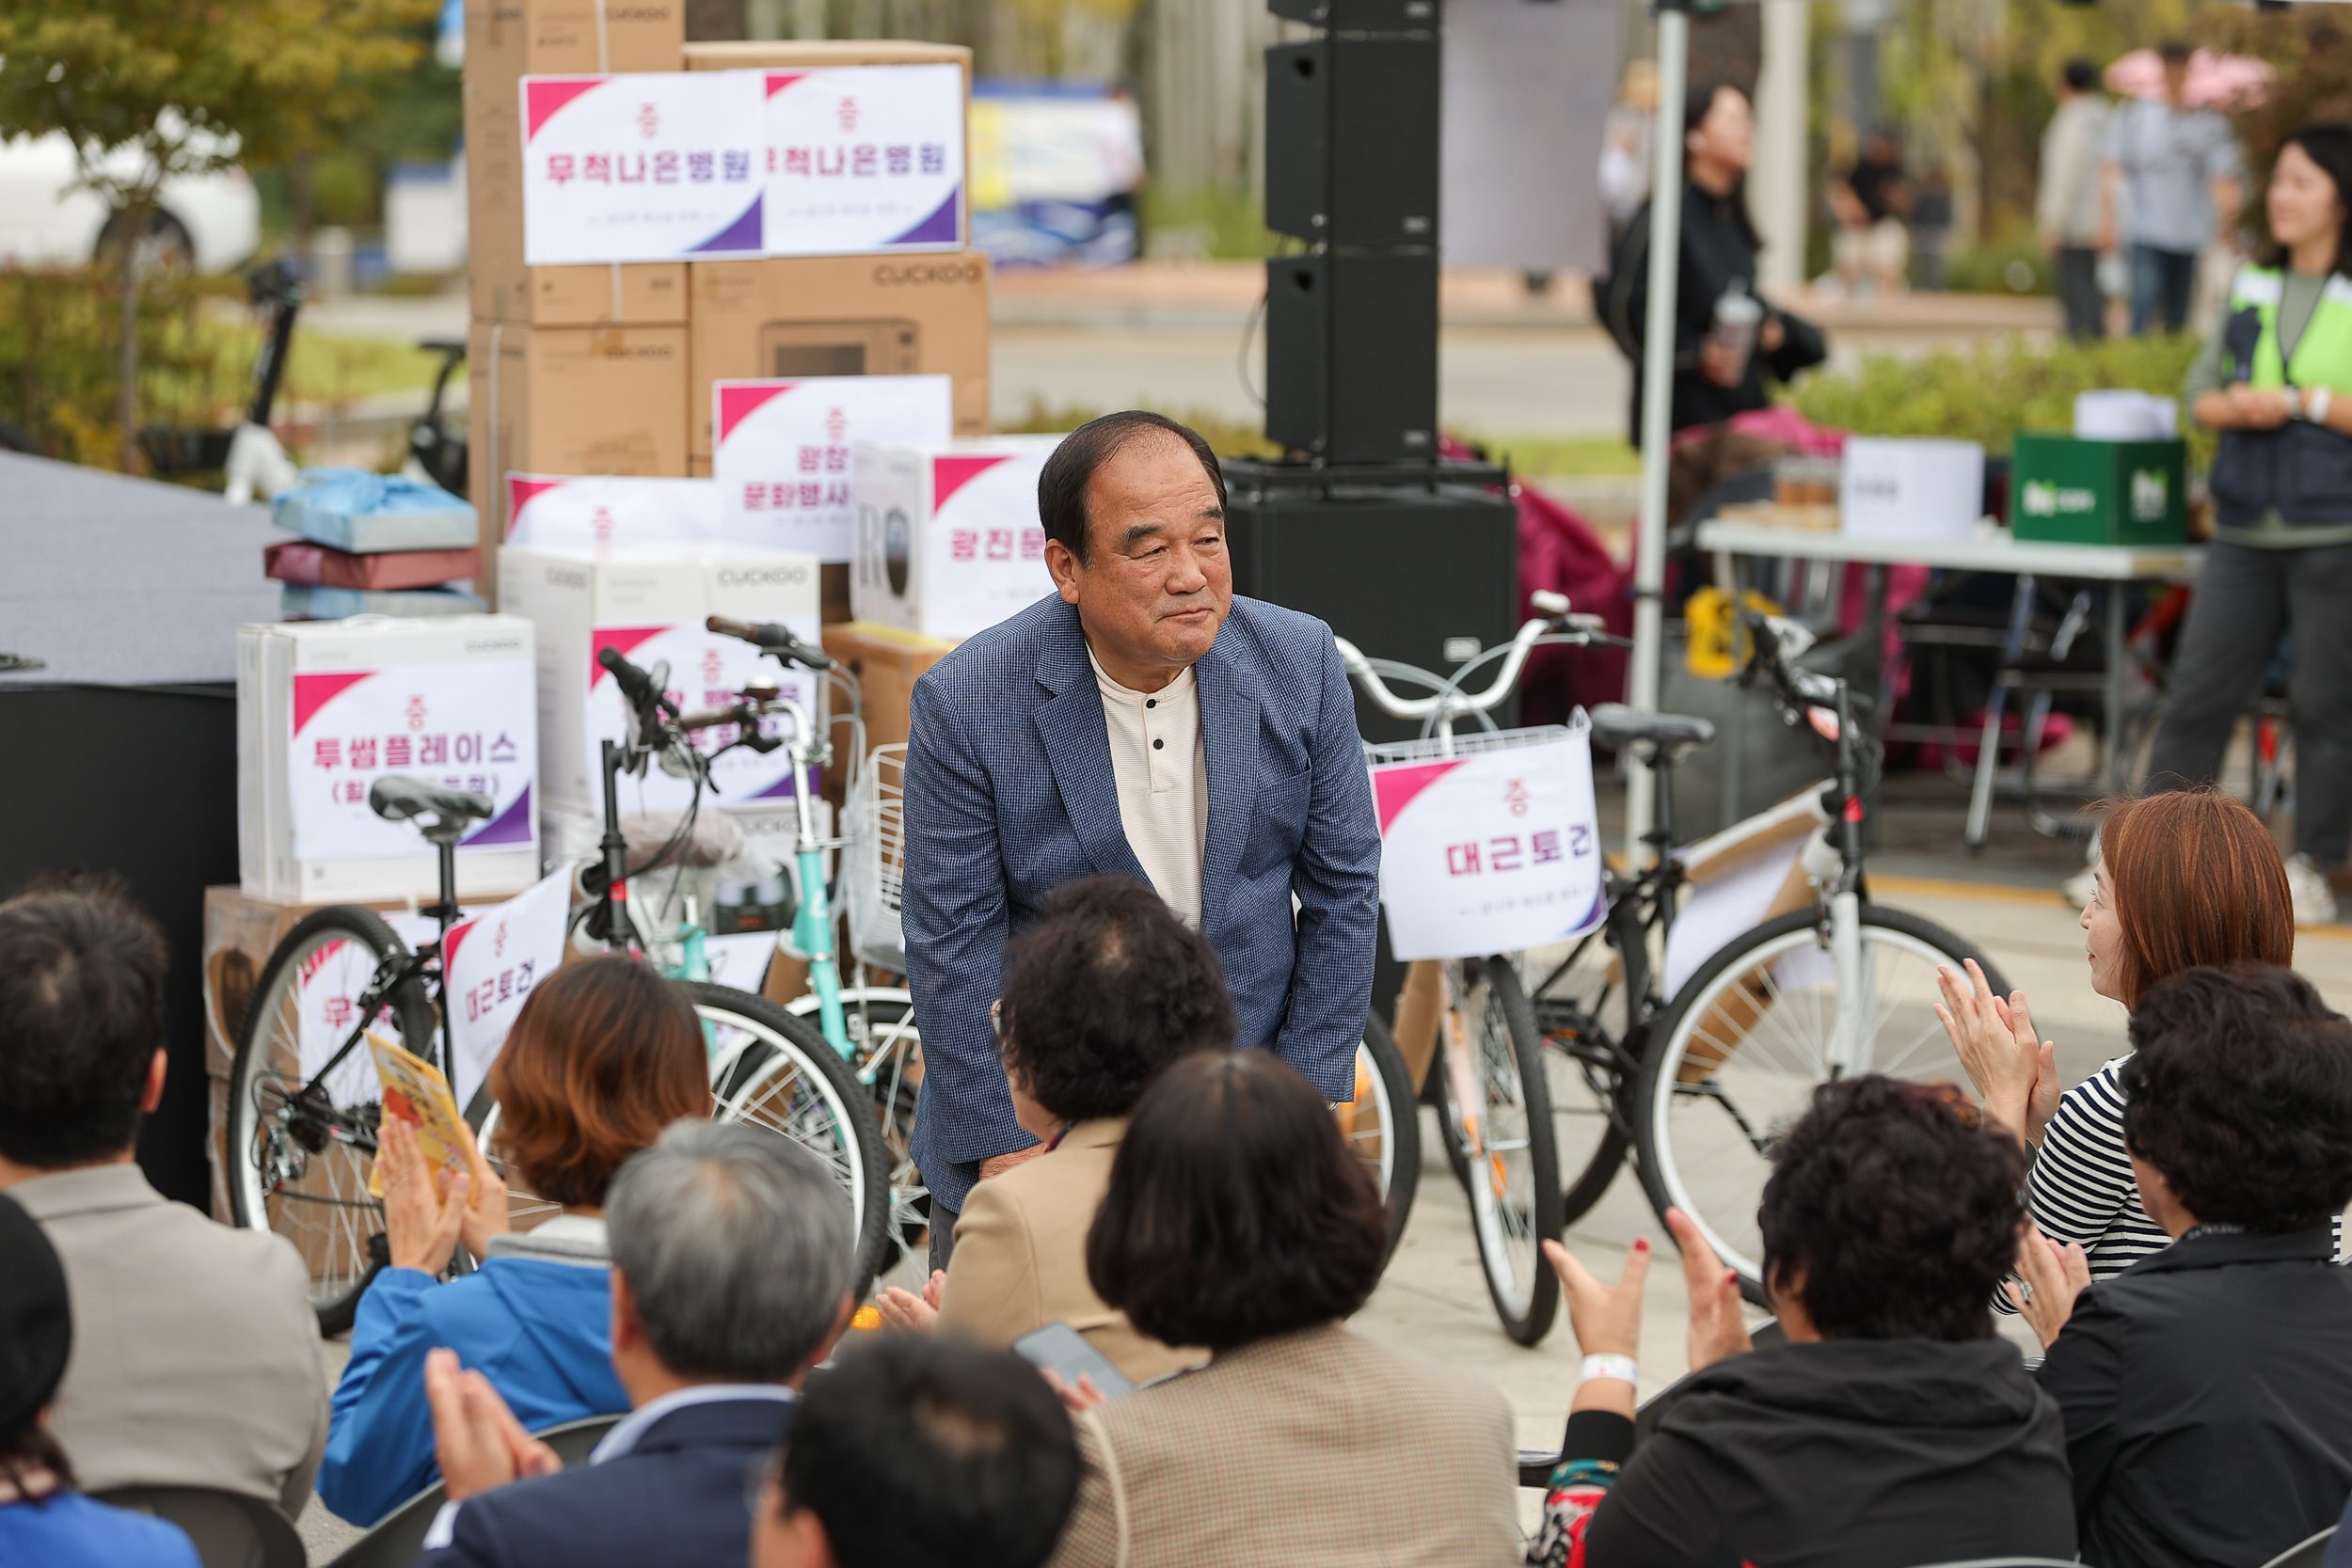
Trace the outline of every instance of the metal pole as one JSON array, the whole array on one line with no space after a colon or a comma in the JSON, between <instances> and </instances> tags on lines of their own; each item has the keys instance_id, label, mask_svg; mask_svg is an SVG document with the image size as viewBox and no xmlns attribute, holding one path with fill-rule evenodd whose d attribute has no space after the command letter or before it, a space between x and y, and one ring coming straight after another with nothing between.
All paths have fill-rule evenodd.
<instances>
[{"instance_id":1,"label":"metal pole","mask_svg":"<svg viewBox=\"0 0 2352 1568\"><path fill-rule=\"evenodd\" d=\"M1635 608L1627 703L1636 709L1655 709L1659 699L1662 641L1661 592L1664 567L1671 404L1673 388L1683 175L1683 129L1687 86L1690 0L1659 0L1657 23L1658 101L1654 131L1641 422L1642 479L1634 575ZM1628 756L1628 863L1637 868L1647 863L1645 838L1653 824L1648 768Z\"/></svg>"}]
</instances>

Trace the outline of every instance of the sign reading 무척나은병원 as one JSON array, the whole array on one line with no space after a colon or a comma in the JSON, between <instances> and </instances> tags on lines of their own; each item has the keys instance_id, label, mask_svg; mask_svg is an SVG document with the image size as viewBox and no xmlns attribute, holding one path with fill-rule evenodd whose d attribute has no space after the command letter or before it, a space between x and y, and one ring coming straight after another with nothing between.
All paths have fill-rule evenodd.
<instances>
[{"instance_id":1,"label":"sign reading \ubb34\ucc99\ub098\uc740\ubcd1\uc6d0","mask_svg":"<svg viewBox=\"0 0 2352 1568\"><path fill-rule=\"evenodd\" d=\"M523 136L525 259L529 265L679 261L760 254L763 245L764 146L761 115L761 73L753 71L679 72L597 76L525 76L519 85Z\"/></svg>"},{"instance_id":2,"label":"sign reading \ubb34\ucc99\ub098\uc740\ubcd1\uc6d0","mask_svg":"<svg viewBox=\"0 0 2352 1568\"><path fill-rule=\"evenodd\" d=\"M1377 763L1371 769L1382 840L1381 882L1393 955L1401 962L1510 952L1577 936L1598 926L1606 908L1587 731L1580 713L1577 727L1463 737L1461 754Z\"/></svg>"},{"instance_id":3,"label":"sign reading \ubb34\ucc99\ub098\uc740\ubcd1\uc6d0","mask_svg":"<svg viewBox=\"0 0 2352 1568\"><path fill-rule=\"evenodd\" d=\"M964 241L965 103L963 69L955 63L831 67L760 72L765 99L766 249L771 255L846 254L960 249Z\"/></svg>"}]
</instances>

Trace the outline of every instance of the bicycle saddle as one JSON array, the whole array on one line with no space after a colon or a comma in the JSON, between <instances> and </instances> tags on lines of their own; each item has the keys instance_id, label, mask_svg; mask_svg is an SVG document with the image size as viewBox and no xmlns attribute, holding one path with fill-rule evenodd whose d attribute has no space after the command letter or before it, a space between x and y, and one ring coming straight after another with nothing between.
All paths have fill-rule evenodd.
<instances>
[{"instance_id":1,"label":"bicycle saddle","mask_svg":"<svg viewBox=\"0 0 2352 1568\"><path fill-rule=\"evenodd\" d=\"M1645 761L1670 767L1687 751L1711 742L1716 733L1714 724L1707 719L1639 710L1614 703L1596 705L1588 710L1594 738L1618 751L1629 745L1645 748Z\"/></svg>"},{"instance_id":2,"label":"bicycle saddle","mask_svg":"<svg viewBox=\"0 0 2352 1568\"><path fill-rule=\"evenodd\" d=\"M495 802L481 793L443 787L409 776L387 775L378 778L370 788L369 805L378 816L393 822L412 821L423 814L433 814L434 821L418 824L422 836L434 844L454 843L472 822L492 816Z\"/></svg>"}]
</instances>

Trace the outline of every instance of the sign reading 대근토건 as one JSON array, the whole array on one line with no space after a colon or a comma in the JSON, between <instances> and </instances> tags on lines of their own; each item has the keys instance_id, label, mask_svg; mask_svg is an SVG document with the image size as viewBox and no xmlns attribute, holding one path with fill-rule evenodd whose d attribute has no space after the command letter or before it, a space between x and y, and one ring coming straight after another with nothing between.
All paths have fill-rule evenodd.
<instances>
[{"instance_id":1,"label":"sign reading \ub300\uadfc\ud1a0\uac74","mask_svg":"<svg viewBox=\"0 0 2352 1568\"><path fill-rule=\"evenodd\" d=\"M713 388L714 473L723 538L732 543L764 546L813 554L821 562L848 562L853 556L853 445L859 441L945 443L953 436L952 380L947 375L878 375L716 382Z\"/></svg>"},{"instance_id":2,"label":"sign reading \ub300\uadfc\ud1a0\uac74","mask_svg":"<svg viewBox=\"0 0 2352 1568\"><path fill-rule=\"evenodd\" d=\"M761 72L675 72L598 76L532 76L520 79L525 259L529 265L662 261L756 255L763 249L765 185Z\"/></svg>"},{"instance_id":3,"label":"sign reading \ub300\uadfc\ud1a0\uac74","mask_svg":"<svg viewBox=\"0 0 2352 1568\"><path fill-rule=\"evenodd\" d=\"M566 864L502 905L469 917L451 928L445 940L443 958L458 1092L470 1099L482 1085L534 983L552 974L564 957L574 867Z\"/></svg>"},{"instance_id":4,"label":"sign reading \ub300\uadfc\ud1a0\uac74","mask_svg":"<svg viewBox=\"0 0 2352 1568\"><path fill-rule=\"evenodd\" d=\"M1597 927L1606 912L1601 850L1592 783L1588 728L1580 711L1575 726L1460 737L1455 756L1416 755L1372 765L1372 782L1382 838L1381 890L1394 956L1400 961L1489 955L1566 940ZM1426 741L1411 752L1435 751Z\"/></svg>"},{"instance_id":5,"label":"sign reading \ub300\uadfc\ud1a0\uac74","mask_svg":"<svg viewBox=\"0 0 2352 1568\"><path fill-rule=\"evenodd\" d=\"M766 178L765 251L772 255L823 255L959 249L964 237L965 109L963 68L956 63L918 63L778 70L756 73L765 97Z\"/></svg>"}]
</instances>

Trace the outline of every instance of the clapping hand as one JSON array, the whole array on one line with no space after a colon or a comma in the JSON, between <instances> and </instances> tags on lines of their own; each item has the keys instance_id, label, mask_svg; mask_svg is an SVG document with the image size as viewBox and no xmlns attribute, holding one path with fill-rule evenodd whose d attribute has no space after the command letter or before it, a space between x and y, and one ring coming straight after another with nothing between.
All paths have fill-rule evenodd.
<instances>
[{"instance_id":1,"label":"clapping hand","mask_svg":"<svg viewBox=\"0 0 2352 1568\"><path fill-rule=\"evenodd\" d=\"M1664 1217L1680 1252L1689 1299L1688 1367L1692 1372L1754 1348L1744 1317L1737 1273L1723 1264L1694 1222L1681 1210L1673 1207Z\"/></svg>"},{"instance_id":2,"label":"clapping hand","mask_svg":"<svg viewBox=\"0 0 2352 1568\"><path fill-rule=\"evenodd\" d=\"M1966 959L1967 981L1947 964L1938 968L1939 983L1944 999L1934 1008L1967 1074L1982 1098L1987 1116L2030 1143L2038 1143L2042 1130L2057 1112L2060 1094L2053 1042L2038 1039L2023 991L2014 992L2005 1001L1994 993L1979 963Z\"/></svg>"},{"instance_id":3,"label":"clapping hand","mask_svg":"<svg viewBox=\"0 0 2352 1568\"><path fill-rule=\"evenodd\" d=\"M2079 1243L2070 1242L2061 1246L2028 1221L2019 1242L2018 1271L2026 1280L2022 1290L2016 1280L2005 1281L2003 1289L2046 1349L2054 1343L2071 1315L2076 1298L2091 1282L2086 1252Z\"/></svg>"},{"instance_id":4,"label":"clapping hand","mask_svg":"<svg viewBox=\"0 0 2352 1568\"><path fill-rule=\"evenodd\" d=\"M376 1158L384 1193L383 1206L390 1265L438 1275L448 1265L467 1224L473 1180L468 1171L452 1172L435 1167L424 1155L410 1123L388 1114L380 1122ZM502 1207L505 1195L501 1187L498 1196Z\"/></svg>"},{"instance_id":5,"label":"clapping hand","mask_svg":"<svg viewBox=\"0 0 2352 1568\"><path fill-rule=\"evenodd\" d=\"M423 1376L434 1424L436 1456L450 1500L460 1501L524 1478L553 1474L563 1470L562 1461L552 1449L525 1431L486 1378L477 1370L463 1370L453 1350L439 1347L427 1353Z\"/></svg>"},{"instance_id":6,"label":"clapping hand","mask_svg":"<svg viewBox=\"0 0 2352 1568\"><path fill-rule=\"evenodd\" d=\"M936 1327L946 1277L945 1271L934 1270L919 1295L899 1287L889 1287L877 1299L877 1307L886 1325L900 1332L931 1333Z\"/></svg>"},{"instance_id":7,"label":"clapping hand","mask_svg":"<svg viewBox=\"0 0 2352 1568\"><path fill-rule=\"evenodd\" d=\"M1601 1283L1560 1242L1545 1241L1541 1250L1560 1280L1567 1300L1571 1329L1583 1354L1638 1355L1644 1289L1653 1255L1646 1237L1637 1239L1627 1256L1618 1282L1613 1286ZM1611 1410L1630 1418L1635 1409L1635 1389L1631 1385L1614 1377L1594 1377L1580 1386L1571 1408Z\"/></svg>"}]
</instances>

